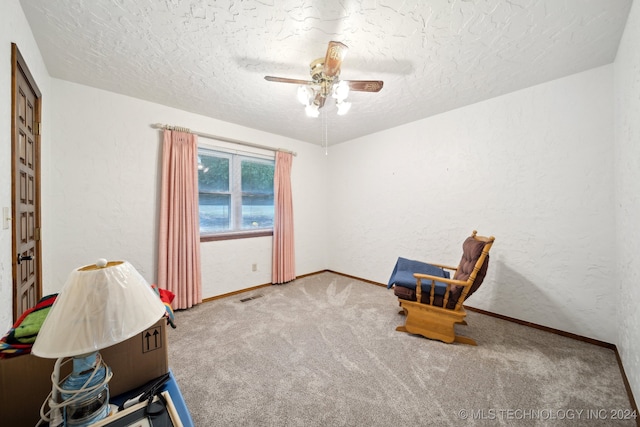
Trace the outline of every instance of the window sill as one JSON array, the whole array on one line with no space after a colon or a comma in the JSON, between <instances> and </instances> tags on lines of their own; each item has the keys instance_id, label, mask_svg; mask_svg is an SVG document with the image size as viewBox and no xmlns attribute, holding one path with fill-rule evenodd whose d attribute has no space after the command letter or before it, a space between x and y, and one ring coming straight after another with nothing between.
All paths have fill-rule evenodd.
<instances>
[{"instance_id":1,"label":"window sill","mask_svg":"<svg viewBox=\"0 0 640 427\"><path fill-rule=\"evenodd\" d=\"M229 232L224 233L206 234L200 234L200 242L204 242L226 240L240 239L249 238L269 236L273 236L273 232L272 228L267 230L256 230Z\"/></svg>"}]
</instances>

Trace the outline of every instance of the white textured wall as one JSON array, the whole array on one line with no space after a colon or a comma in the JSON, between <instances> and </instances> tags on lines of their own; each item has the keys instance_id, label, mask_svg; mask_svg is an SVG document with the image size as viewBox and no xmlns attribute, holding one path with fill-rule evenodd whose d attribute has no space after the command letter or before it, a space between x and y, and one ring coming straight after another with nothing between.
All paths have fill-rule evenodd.
<instances>
[{"instance_id":1,"label":"white textured wall","mask_svg":"<svg viewBox=\"0 0 640 427\"><path fill-rule=\"evenodd\" d=\"M487 281L469 302L471 306L612 343L616 337L614 264L613 147L613 67L609 65L520 91L345 143L331 148L329 206L330 268L344 273L386 283L398 256L458 265L462 241L473 229L496 236Z\"/></svg>"},{"instance_id":2,"label":"white textured wall","mask_svg":"<svg viewBox=\"0 0 640 427\"><path fill-rule=\"evenodd\" d=\"M43 123L42 150L43 157L49 156L49 137L50 123L48 119L49 107L49 83L50 79L21 7L17 0L3 0L0 6L0 101L0 160L0 216L2 212L2 207L11 207L11 42L16 43L30 70L43 96ZM12 325L12 236L11 229L2 229L0 221L0 336ZM44 256L43 263L43 275L47 274L51 262ZM41 166L42 175L46 176L48 172L48 163L45 157ZM43 228L43 251L46 251L46 244L47 232ZM48 211L45 202L41 205L43 217ZM49 182L44 180L42 186L45 192L49 187ZM45 218L42 225L46 227L47 223Z\"/></svg>"},{"instance_id":3,"label":"white textured wall","mask_svg":"<svg viewBox=\"0 0 640 427\"><path fill-rule=\"evenodd\" d=\"M149 127L153 123L169 123L208 133L298 151L293 163L293 181L296 236L297 274L305 274L325 268L326 237L322 232L325 228L325 184L320 178L326 174L326 161L322 150L317 146L246 128L148 102L52 78L54 109L53 115L52 190L48 195L51 206L51 239L54 250L49 254L55 262L47 292L59 289L72 269L101 258L129 260L148 281L156 281L157 234L161 131ZM270 282L271 238L255 238L239 240L211 242L202 244L203 296L209 297ZM258 272L251 272L252 263L258 263Z\"/></svg>"},{"instance_id":4,"label":"white textured wall","mask_svg":"<svg viewBox=\"0 0 640 427\"><path fill-rule=\"evenodd\" d=\"M617 232L617 256L618 277L615 290L619 297L615 302L618 312L618 347L624 367L636 400L640 399L640 309L640 261L638 257L640 250L640 230L638 223L640 216L640 4L636 0L632 7L614 65L615 71L615 85L616 149L615 166L616 174L615 197Z\"/></svg>"}]
</instances>

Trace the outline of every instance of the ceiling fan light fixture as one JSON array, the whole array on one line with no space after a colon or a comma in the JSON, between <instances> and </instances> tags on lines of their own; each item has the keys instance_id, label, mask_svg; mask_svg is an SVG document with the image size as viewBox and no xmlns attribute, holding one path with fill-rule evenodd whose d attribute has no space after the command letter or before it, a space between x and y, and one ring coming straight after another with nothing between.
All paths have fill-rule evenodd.
<instances>
[{"instance_id":1,"label":"ceiling fan light fixture","mask_svg":"<svg viewBox=\"0 0 640 427\"><path fill-rule=\"evenodd\" d=\"M337 109L337 114L343 116L341 115L346 115L350 109L352 104L350 102L340 101L336 103Z\"/></svg>"},{"instance_id":2,"label":"ceiling fan light fixture","mask_svg":"<svg viewBox=\"0 0 640 427\"><path fill-rule=\"evenodd\" d=\"M313 91L310 87L305 85L301 85L298 89L297 94L297 98L299 102L303 105L307 106L311 104L311 101L314 97Z\"/></svg>"},{"instance_id":3,"label":"ceiling fan light fixture","mask_svg":"<svg viewBox=\"0 0 640 427\"><path fill-rule=\"evenodd\" d=\"M307 105L305 108L305 112L308 117L318 118L319 114L319 109L318 105L312 103L312 104Z\"/></svg>"},{"instance_id":4,"label":"ceiling fan light fixture","mask_svg":"<svg viewBox=\"0 0 640 427\"><path fill-rule=\"evenodd\" d=\"M332 97L338 100L338 102L342 102L343 101L348 97L349 93L349 87L346 81L341 81L339 82L333 86L333 90Z\"/></svg>"}]
</instances>

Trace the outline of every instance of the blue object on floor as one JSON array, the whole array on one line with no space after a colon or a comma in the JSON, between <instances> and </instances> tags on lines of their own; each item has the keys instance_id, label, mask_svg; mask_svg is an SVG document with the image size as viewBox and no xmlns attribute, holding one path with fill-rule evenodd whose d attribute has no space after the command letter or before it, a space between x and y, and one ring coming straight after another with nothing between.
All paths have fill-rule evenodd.
<instances>
[{"instance_id":1,"label":"blue object on floor","mask_svg":"<svg viewBox=\"0 0 640 427\"><path fill-rule=\"evenodd\" d=\"M194 427L193 421L172 371L169 369L169 380L157 392L167 391L169 394L184 427ZM141 388L138 388L119 395L111 399L110 403L119 406L129 399L138 395L142 392Z\"/></svg>"},{"instance_id":2,"label":"blue object on floor","mask_svg":"<svg viewBox=\"0 0 640 427\"><path fill-rule=\"evenodd\" d=\"M161 391L167 390L171 396L172 399L184 427L194 427L193 421L187 407L183 397L173 374L170 369L170 378Z\"/></svg>"}]
</instances>

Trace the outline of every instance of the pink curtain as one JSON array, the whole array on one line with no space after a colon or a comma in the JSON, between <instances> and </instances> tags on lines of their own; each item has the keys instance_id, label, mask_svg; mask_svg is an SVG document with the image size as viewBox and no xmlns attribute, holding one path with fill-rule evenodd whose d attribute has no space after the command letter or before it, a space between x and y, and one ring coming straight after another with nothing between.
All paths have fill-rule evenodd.
<instances>
[{"instance_id":1,"label":"pink curtain","mask_svg":"<svg viewBox=\"0 0 640 427\"><path fill-rule=\"evenodd\" d=\"M174 293L175 297L172 304L174 309L185 309L202 302L199 226L198 178L197 169L197 136L189 133L165 130L163 145L159 241L158 286Z\"/></svg>"},{"instance_id":2,"label":"pink curtain","mask_svg":"<svg viewBox=\"0 0 640 427\"><path fill-rule=\"evenodd\" d=\"M274 180L274 209L273 246L272 275L272 284L278 284L285 283L295 279L294 227L293 226L293 209L291 183L292 153L278 152L276 154Z\"/></svg>"}]
</instances>

